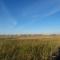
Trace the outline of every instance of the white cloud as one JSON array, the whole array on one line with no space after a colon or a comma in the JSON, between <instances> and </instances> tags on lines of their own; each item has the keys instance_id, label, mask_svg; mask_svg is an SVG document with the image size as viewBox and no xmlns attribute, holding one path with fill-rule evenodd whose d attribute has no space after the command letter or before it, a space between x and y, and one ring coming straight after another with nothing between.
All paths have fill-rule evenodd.
<instances>
[{"instance_id":1,"label":"white cloud","mask_svg":"<svg viewBox=\"0 0 60 60\"><path fill-rule=\"evenodd\" d=\"M1 5L2 11L3 13L4 11L3 16L4 17L6 21L5 20L6 25L5 23L6 28L10 28L8 29L14 28L17 24L17 23L16 19L12 16L11 15L11 14L8 9L6 5L5 5L3 1L1 1Z\"/></svg>"},{"instance_id":2,"label":"white cloud","mask_svg":"<svg viewBox=\"0 0 60 60\"><path fill-rule=\"evenodd\" d=\"M49 12L48 13L43 15L44 17L53 15L58 12L60 11L60 9L56 9L58 10L53 10Z\"/></svg>"}]
</instances>

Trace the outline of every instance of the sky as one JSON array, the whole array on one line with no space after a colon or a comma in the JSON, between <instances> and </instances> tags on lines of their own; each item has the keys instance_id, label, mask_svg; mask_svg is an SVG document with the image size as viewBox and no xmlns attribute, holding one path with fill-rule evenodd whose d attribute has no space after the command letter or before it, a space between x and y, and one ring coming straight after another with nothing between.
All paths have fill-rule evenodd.
<instances>
[{"instance_id":1,"label":"sky","mask_svg":"<svg viewBox=\"0 0 60 60\"><path fill-rule=\"evenodd\" d=\"M60 0L0 0L0 34L34 34L38 33L37 34L47 33L51 34L49 33L60 33Z\"/></svg>"}]
</instances>

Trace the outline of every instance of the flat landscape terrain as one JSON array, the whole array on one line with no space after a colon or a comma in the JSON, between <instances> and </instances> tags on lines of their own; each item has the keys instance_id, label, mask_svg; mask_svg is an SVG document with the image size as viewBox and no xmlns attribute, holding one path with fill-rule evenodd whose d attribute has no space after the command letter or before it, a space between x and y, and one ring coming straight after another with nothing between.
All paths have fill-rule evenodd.
<instances>
[{"instance_id":1,"label":"flat landscape terrain","mask_svg":"<svg viewBox=\"0 0 60 60\"><path fill-rule=\"evenodd\" d=\"M27 36L29 35L19 36L7 36L3 35L5 36L0 36L0 60L52 60L56 59L56 58L59 54L58 50L60 47L60 35L40 35L42 36L36 35L34 35L30 36L32 35Z\"/></svg>"}]
</instances>

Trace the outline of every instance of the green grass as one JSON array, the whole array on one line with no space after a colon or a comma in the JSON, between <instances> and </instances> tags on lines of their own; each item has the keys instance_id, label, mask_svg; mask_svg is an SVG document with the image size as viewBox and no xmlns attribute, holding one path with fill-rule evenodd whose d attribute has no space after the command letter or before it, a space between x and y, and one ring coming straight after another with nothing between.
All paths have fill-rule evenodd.
<instances>
[{"instance_id":1,"label":"green grass","mask_svg":"<svg viewBox=\"0 0 60 60\"><path fill-rule=\"evenodd\" d=\"M53 52L57 50L56 49L60 46L60 41L58 38L57 40L53 39L49 40L51 39L34 39L36 40L32 39L28 39L24 40L25 39L21 40L15 39L16 40L6 39L0 39L0 60L49 60L50 59Z\"/></svg>"}]
</instances>

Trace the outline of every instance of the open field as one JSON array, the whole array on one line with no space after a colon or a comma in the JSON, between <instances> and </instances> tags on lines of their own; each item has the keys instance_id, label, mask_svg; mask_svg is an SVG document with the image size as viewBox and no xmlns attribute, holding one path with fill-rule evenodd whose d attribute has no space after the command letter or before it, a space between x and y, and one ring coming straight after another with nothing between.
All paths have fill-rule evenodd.
<instances>
[{"instance_id":1,"label":"open field","mask_svg":"<svg viewBox=\"0 0 60 60\"><path fill-rule=\"evenodd\" d=\"M54 53L57 54L56 51L57 53L59 46L60 48L60 36L30 36L28 37L24 36L26 37L22 36L23 37L16 36L18 37L14 36L16 37L0 37L0 60L52 60L53 58L53 56L52 56Z\"/></svg>"}]
</instances>

